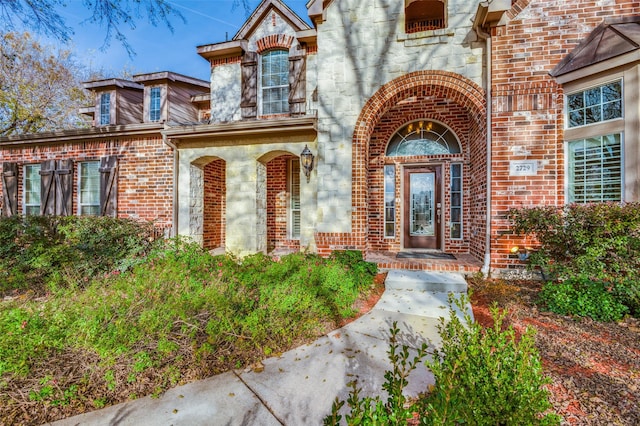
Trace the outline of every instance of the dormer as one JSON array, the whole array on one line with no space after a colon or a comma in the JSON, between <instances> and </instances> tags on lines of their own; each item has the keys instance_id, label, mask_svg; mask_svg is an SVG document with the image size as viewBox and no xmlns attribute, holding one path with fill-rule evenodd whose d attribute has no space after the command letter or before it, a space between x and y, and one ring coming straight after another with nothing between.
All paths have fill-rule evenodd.
<instances>
[{"instance_id":1,"label":"dormer","mask_svg":"<svg viewBox=\"0 0 640 426\"><path fill-rule=\"evenodd\" d=\"M142 122L142 115L143 87L141 84L128 80L115 78L82 83L84 88L92 92L95 100L94 105L81 109L80 112L93 118L93 122L95 127L114 125L122 125L133 124Z\"/></svg>"},{"instance_id":2,"label":"dormer","mask_svg":"<svg viewBox=\"0 0 640 426\"><path fill-rule=\"evenodd\" d=\"M199 121L199 107L191 101L193 96L200 95L209 91L209 82L171 72L156 72L136 75L132 79L137 83L143 85L142 123L151 123L171 122L176 123L191 123Z\"/></svg>"},{"instance_id":3,"label":"dormer","mask_svg":"<svg viewBox=\"0 0 640 426\"><path fill-rule=\"evenodd\" d=\"M307 56L316 52L316 32L280 0L263 0L232 40L221 43L199 46L197 51L201 56L209 61L211 66L211 122L218 122L260 119L270 119L305 115L310 108L307 95L314 90L307 90Z\"/></svg>"}]
</instances>

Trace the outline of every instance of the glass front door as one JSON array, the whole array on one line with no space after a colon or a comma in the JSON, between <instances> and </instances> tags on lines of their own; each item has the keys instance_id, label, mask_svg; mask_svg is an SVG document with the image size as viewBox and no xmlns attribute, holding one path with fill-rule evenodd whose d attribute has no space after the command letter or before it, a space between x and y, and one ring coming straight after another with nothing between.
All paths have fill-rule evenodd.
<instances>
[{"instance_id":1,"label":"glass front door","mask_svg":"<svg viewBox=\"0 0 640 426\"><path fill-rule=\"evenodd\" d=\"M440 177L440 166L432 167L409 168L405 169L405 216L404 233L405 239L404 244L405 248L423 248L440 249L440 225L441 205L439 185Z\"/></svg>"}]
</instances>

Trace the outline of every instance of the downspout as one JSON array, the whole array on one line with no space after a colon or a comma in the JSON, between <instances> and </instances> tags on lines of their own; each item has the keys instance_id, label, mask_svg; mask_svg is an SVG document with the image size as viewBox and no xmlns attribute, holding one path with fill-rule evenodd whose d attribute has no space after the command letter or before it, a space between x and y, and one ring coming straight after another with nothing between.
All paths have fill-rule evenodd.
<instances>
[{"instance_id":1,"label":"downspout","mask_svg":"<svg viewBox=\"0 0 640 426\"><path fill-rule=\"evenodd\" d=\"M172 143L165 133L163 133L163 142L170 147L173 151L173 168L172 191L172 218L171 237L177 236L178 210L177 206L178 202L178 191L179 169L179 152L176 145Z\"/></svg>"},{"instance_id":2,"label":"downspout","mask_svg":"<svg viewBox=\"0 0 640 426\"><path fill-rule=\"evenodd\" d=\"M492 109L491 96L492 74L492 51L491 53L492 46L490 33L484 32L478 25L475 30L479 38L485 40L486 46L486 129L487 169L486 220L485 247L484 262L481 271L484 276L488 277L491 267L491 222L492 200L492 162L491 158L492 154Z\"/></svg>"}]
</instances>

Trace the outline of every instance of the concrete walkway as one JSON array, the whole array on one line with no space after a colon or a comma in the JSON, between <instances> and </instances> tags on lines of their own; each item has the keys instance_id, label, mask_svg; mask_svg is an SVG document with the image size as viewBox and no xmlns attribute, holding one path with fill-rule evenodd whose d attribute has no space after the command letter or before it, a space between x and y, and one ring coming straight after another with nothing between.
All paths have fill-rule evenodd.
<instances>
[{"instance_id":1,"label":"concrete walkway","mask_svg":"<svg viewBox=\"0 0 640 426\"><path fill-rule=\"evenodd\" d=\"M384 381L384 372L391 368L387 356L390 328L394 321L398 323L400 343L416 348L426 341L432 346L440 344L436 326L440 317L449 317L448 292L467 292L467 284L460 274L392 270L388 274L383 295L373 310L351 323L308 345L294 349L278 357L264 360L264 370L260 372L250 370L230 372L171 389L156 399L147 397L56 422L56 426L79 425L257 425L263 426L276 425L298 426L321 425L324 417L330 413L332 404L336 396L345 401L349 393L348 383L356 379L363 390L362 396L380 395ZM410 375L406 395L416 396L434 382L431 373L422 365Z\"/></svg>"}]
</instances>

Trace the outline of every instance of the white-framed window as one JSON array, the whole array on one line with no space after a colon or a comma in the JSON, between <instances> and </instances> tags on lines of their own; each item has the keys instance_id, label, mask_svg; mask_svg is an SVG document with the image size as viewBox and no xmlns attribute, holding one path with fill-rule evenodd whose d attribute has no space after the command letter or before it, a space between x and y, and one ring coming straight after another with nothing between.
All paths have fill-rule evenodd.
<instances>
[{"instance_id":1,"label":"white-framed window","mask_svg":"<svg viewBox=\"0 0 640 426\"><path fill-rule=\"evenodd\" d=\"M78 192L78 215L100 215L100 182L99 161L88 161L79 163Z\"/></svg>"},{"instance_id":2,"label":"white-framed window","mask_svg":"<svg viewBox=\"0 0 640 426\"><path fill-rule=\"evenodd\" d=\"M278 49L267 51L261 55L260 77L261 115L283 114L289 112L289 54L287 50Z\"/></svg>"},{"instance_id":3,"label":"white-framed window","mask_svg":"<svg viewBox=\"0 0 640 426\"><path fill-rule=\"evenodd\" d=\"M289 177L288 181L289 203L289 234L291 239L299 239L301 231L301 213L300 190L300 162L297 157L289 160Z\"/></svg>"},{"instance_id":4,"label":"white-framed window","mask_svg":"<svg viewBox=\"0 0 640 426\"><path fill-rule=\"evenodd\" d=\"M463 205L462 164L451 164L450 171L450 195L451 199L450 204L450 237L453 239L461 239L463 234L462 231L463 218L462 210Z\"/></svg>"},{"instance_id":5,"label":"white-framed window","mask_svg":"<svg viewBox=\"0 0 640 426\"><path fill-rule=\"evenodd\" d=\"M110 102L110 93L104 93L100 95L100 125L109 125L111 121L110 114L110 107L111 109Z\"/></svg>"},{"instance_id":6,"label":"white-framed window","mask_svg":"<svg viewBox=\"0 0 640 426\"><path fill-rule=\"evenodd\" d=\"M395 192L396 188L395 181L396 176L395 165L385 165L384 168L384 238L391 238L395 237L395 233L396 197Z\"/></svg>"},{"instance_id":7,"label":"white-framed window","mask_svg":"<svg viewBox=\"0 0 640 426\"><path fill-rule=\"evenodd\" d=\"M39 164L24 165L24 195L23 210L25 215L40 215L41 197L41 179L40 175L41 165Z\"/></svg>"},{"instance_id":8,"label":"white-framed window","mask_svg":"<svg viewBox=\"0 0 640 426\"><path fill-rule=\"evenodd\" d=\"M567 142L567 166L568 170L567 193L567 201L577 203L604 202L617 202L622 201L623 178L623 162L622 137L620 133L593 137Z\"/></svg>"},{"instance_id":9,"label":"white-framed window","mask_svg":"<svg viewBox=\"0 0 640 426\"><path fill-rule=\"evenodd\" d=\"M161 118L161 87L154 87L150 89L149 96L149 120L152 122L158 122Z\"/></svg>"},{"instance_id":10,"label":"white-framed window","mask_svg":"<svg viewBox=\"0 0 640 426\"><path fill-rule=\"evenodd\" d=\"M570 93L566 96L567 114L567 126L570 128L599 123L611 120L623 118L623 93L622 80L618 80L586 89L578 92Z\"/></svg>"}]
</instances>

